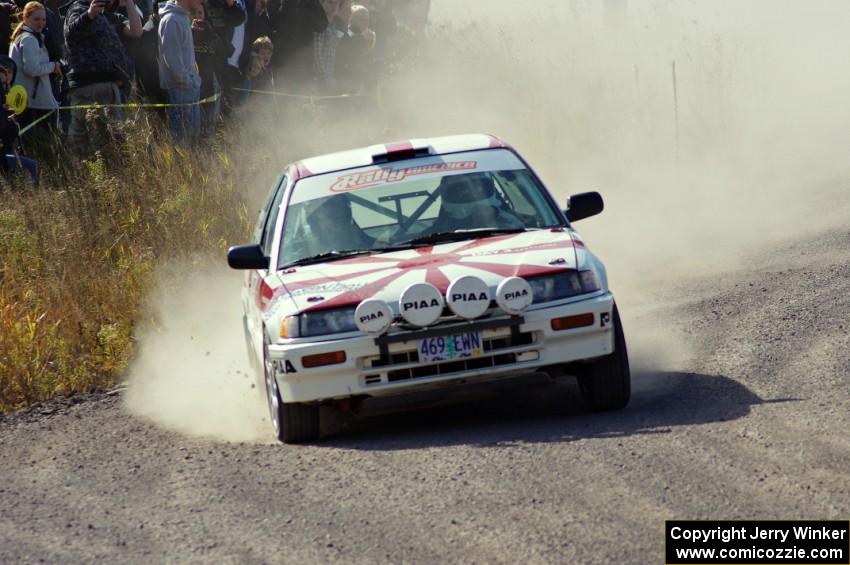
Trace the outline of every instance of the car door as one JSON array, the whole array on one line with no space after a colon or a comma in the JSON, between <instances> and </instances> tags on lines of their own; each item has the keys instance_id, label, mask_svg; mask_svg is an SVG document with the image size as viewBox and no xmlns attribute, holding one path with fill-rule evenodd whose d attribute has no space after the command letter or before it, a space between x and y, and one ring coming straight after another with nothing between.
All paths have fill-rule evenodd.
<instances>
[{"instance_id":1,"label":"car door","mask_svg":"<svg viewBox=\"0 0 850 565\"><path fill-rule=\"evenodd\" d=\"M269 269L254 270L248 271L246 283L247 291L244 297L244 307L247 314L247 327L252 339L253 345L262 347L262 318L272 294L271 289L267 283L268 275L274 271L275 265L270 265ZM274 244L275 229L280 212L280 208L287 184L287 178L284 174L278 181L271 191L260 213L254 235L254 240L262 247L265 257L271 257Z\"/></svg>"}]
</instances>

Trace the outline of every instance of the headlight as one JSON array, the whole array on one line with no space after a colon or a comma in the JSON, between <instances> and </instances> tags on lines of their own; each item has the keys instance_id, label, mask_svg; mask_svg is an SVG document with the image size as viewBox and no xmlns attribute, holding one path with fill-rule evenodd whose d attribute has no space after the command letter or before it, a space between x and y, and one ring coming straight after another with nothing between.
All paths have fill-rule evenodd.
<instances>
[{"instance_id":1,"label":"headlight","mask_svg":"<svg viewBox=\"0 0 850 565\"><path fill-rule=\"evenodd\" d=\"M578 273L580 282L582 287L582 292L587 293L600 290L601 286L599 279L595 272L591 270L585 270Z\"/></svg>"},{"instance_id":2,"label":"headlight","mask_svg":"<svg viewBox=\"0 0 850 565\"><path fill-rule=\"evenodd\" d=\"M594 272L589 270L578 272L566 272L553 275L527 279L533 291L533 303L549 302L599 290L600 286L598 279Z\"/></svg>"},{"instance_id":3,"label":"headlight","mask_svg":"<svg viewBox=\"0 0 850 565\"><path fill-rule=\"evenodd\" d=\"M340 309L312 312L305 312L298 316L289 317L285 319L282 328L282 335L284 327L295 325L290 320L298 320L298 335L287 334L288 337L309 337L325 335L358 331L354 319L355 308Z\"/></svg>"}]
</instances>

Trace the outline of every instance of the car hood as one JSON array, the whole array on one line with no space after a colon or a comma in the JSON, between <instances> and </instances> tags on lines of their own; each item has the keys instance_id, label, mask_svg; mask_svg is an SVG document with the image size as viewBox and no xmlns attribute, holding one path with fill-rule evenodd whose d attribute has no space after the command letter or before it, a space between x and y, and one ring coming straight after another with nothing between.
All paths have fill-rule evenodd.
<instances>
[{"instance_id":1,"label":"car hood","mask_svg":"<svg viewBox=\"0 0 850 565\"><path fill-rule=\"evenodd\" d=\"M422 247L413 249L353 258L294 268L278 273L281 284L276 293L280 296L287 295L292 300L287 310L310 311L352 306L370 298L385 300L397 314L399 297L406 287L415 283L426 282L435 285L444 295L451 282L460 277L469 275L481 278L490 288L492 294L500 282L511 275L526 278L576 269L575 243L568 230L550 230L546 229Z\"/></svg>"}]
</instances>

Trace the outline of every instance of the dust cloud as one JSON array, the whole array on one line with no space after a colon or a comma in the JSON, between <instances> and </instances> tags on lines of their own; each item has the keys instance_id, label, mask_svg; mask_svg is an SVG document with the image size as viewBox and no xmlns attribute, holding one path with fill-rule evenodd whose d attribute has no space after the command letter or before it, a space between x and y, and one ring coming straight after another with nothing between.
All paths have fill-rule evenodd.
<instances>
[{"instance_id":1,"label":"dust cloud","mask_svg":"<svg viewBox=\"0 0 850 565\"><path fill-rule=\"evenodd\" d=\"M691 345L678 328L675 307L682 298L669 292L684 279L724 283L735 280L755 259L784 264L776 250L786 241L850 224L850 191L845 154L850 138L850 70L846 61L850 4L837 0L799 3L793 0L538 0L524 3L471 0L433 3L434 34L444 33L440 48L417 78L401 80L394 99L405 100L407 110L394 113L403 124L400 138L484 130L504 137L521 151L561 202L576 191L599 190L606 200L606 212L575 226L604 260L625 321L634 364L648 370L681 369L691 356Z\"/></svg>"},{"instance_id":2,"label":"dust cloud","mask_svg":"<svg viewBox=\"0 0 850 565\"><path fill-rule=\"evenodd\" d=\"M138 335L138 357L129 372L125 403L131 413L150 419L166 427L189 435L215 438L230 441L262 441L271 439L271 427L267 419L267 408L260 393L254 386L255 376L249 363L243 334L239 296L240 275L216 269L203 269L187 277L184 267L182 274L170 269L161 274L159 287L151 298L150 320Z\"/></svg>"},{"instance_id":3,"label":"dust cloud","mask_svg":"<svg viewBox=\"0 0 850 565\"><path fill-rule=\"evenodd\" d=\"M749 253L789 238L835 226L846 219L850 193L843 182L847 167L843 156L850 134L846 125L850 112L850 79L845 56L850 44L844 32L850 22L850 5L839 0L828 2L698 0L538 1L526 3L473 1L435 4L434 18L466 29L455 37L456 54L426 77L429 103L410 115L426 119L410 128L410 133L485 130L502 135L520 149L559 198L588 189L601 191L609 206L604 214L576 226L608 261L616 282L673 273L679 275L740 269Z\"/></svg>"},{"instance_id":4,"label":"dust cloud","mask_svg":"<svg viewBox=\"0 0 850 565\"><path fill-rule=\"evenodd\" d=\"M843 0L535 0L529 3L504 0L433 0L429 36L415 59L415 70L396 72L384 80L380 107L365 104L338 115L332 127L310 129L285 120L274 159L282 163L314 154L387 141L481 131L499 135L519 149L561 202L571 193L598 189L606 199L606 212L576 225L589 244L604 260L624 318L634 365L647 370L683 369L691 347L668 315L678 299L667 290L683 279L729 281L748 269L753 257L770 258L782 241L848 225L850 206L845 148L850 146L850 75L846 55L850 48L850 4ZM130 403L134 409L180 429L206 435L249 437L265 410L242 398L244 383L233 372L248 371L238 317L238 288L222 262L221 270L202 283L220 292L201 292L189 285L162 296L159 332L142 338L142 356L132 372Z\"/></svg>"}]
</instances>

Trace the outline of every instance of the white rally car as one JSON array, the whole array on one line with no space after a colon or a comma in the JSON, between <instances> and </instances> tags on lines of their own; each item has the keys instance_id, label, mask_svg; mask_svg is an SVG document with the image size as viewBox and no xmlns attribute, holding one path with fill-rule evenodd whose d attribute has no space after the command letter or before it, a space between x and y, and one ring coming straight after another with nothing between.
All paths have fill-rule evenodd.
<instances>
[{"instance_id":1,"label":"white rally car","mask_svg":"<svg viewBox=\"0 0 850 565\"><path fill-rule=\"evenodd\" d=\"M227 254L230 267L247 271L243 291L244 319L249 351L261 368L273 426L279 439L290 444L319 437L319 405L333 403L346 410L365 398L400 394L537 373L577 376L583 400L594 410L622 409L630 398L630 370L622 328L603 264L587 248L570 223L603 211L602 196L594 192L573 195L564 212L524 160L506 143L489 135L467 135L385 144L308 159L289 165L272 189L258 220L254 244L232 247Z\"/></svg>"}]
</instances>

